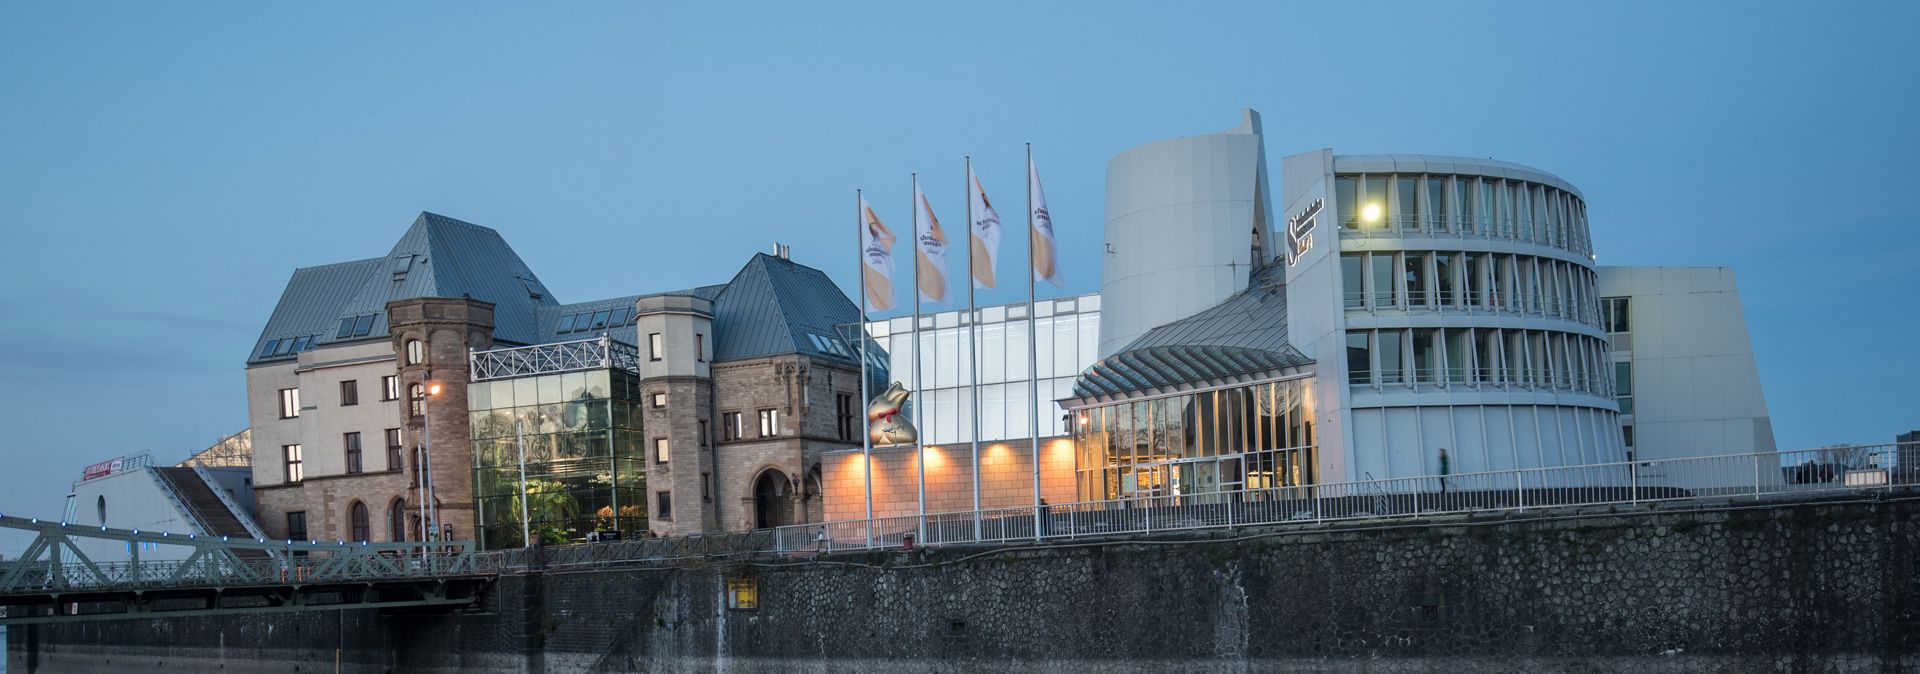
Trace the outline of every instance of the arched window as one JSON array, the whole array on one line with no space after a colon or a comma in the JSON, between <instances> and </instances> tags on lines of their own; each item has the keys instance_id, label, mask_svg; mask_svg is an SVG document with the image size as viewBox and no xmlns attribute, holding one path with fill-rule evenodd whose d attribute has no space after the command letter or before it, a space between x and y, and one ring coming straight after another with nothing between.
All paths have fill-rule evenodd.
<instances>
[{"instance_id":1,"label":"arched window","mask_svg":"<svg viewBox=\"0 0 1920 674\"><path fill-rule=\"evenodd\" d=\"M349 515L351 531L351 541L368 541L370 537L369 513L365 503L355 500L350 506L350 511Z\"/></svg>"},{"instance_id":2,"label":"arched window","mask_svg":"<svg viewBox=\"0 0 1920 674\"><path fill-rule=\"evenodd\" d=\"M406 524L405 520L406 508L403 500L396 498L391 502L388 513L391 540L395 542L405 542L407 538Z\"/></svg>"},{"instance_id":3,"label":"arched window","mask_svg":"<svg viewBox=\"0 0 1920 674\"><path fill-rule=\"evenodd\" d=\"M413 340L408 340L405 345L406 364L411 365L421 364L424 360L424 344L419 340L415 339Z\"/></svg>"},{"instance_id":4,"label":"arched window","mask_svg":"<svg viewBox=\"0 0 1920 674\"><path fill-rule=\"evenodd\" d=\"M424 384L416 383L409 386L410 409L412 417L419 417L424 416L425 410L426 390Z\"/></svg>"}]
</instances>

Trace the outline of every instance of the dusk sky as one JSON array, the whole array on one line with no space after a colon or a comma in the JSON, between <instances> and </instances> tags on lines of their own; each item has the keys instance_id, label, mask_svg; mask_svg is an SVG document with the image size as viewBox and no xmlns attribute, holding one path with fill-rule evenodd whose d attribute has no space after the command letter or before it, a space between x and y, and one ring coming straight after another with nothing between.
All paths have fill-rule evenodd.
<instances>
[{"instance_id":1,"label":"dusk sky","mask_svg":"<svg viewBox=\"0 0 1920 674\"><path fill-rule=\"evenodd\" d=\"M1884 441L1920 426L1920 283L1919 126L1920 4L1696 2L1516 3L1071 3L457 4L29 3L0 3L0 267L0 417L12 431L0 443L0 513L56 517L83 465L145 449L169 463L247 426L243 362L294 268L383 255L423 209L496 228L563 303L725 282L752 253L788 242L795 258L853 288L854 188L862 188L889 223L908 223L909 172L919 171L935 209L960 223L965 155L1010 223L1019 221L1025 142L1033 143L1062 248L1067 287L1042 296L1098 291L1106 160L1138 143L1235 127L1242 106L1262 112L1276 189L1280 156L1313 149L1492 156L1553 171L1585 192L1599 264L1731 266L1736 272L1779 447ZM1024 300L1023 286L982 293L982 304Z\"/></svg>"}]
</instances>

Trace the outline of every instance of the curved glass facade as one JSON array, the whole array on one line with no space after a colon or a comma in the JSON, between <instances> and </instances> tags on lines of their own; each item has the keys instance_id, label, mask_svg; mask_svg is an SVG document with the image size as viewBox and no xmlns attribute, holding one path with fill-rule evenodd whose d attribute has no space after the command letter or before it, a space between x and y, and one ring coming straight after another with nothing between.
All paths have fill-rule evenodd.
<instances>
[{"instance_id":1,"label":"curved glass facade","mask_svg":"<svg viewBox=\"0 0 1920 674\"><path fill-rule=\"evenodd\" d=\"M527 500L533 534L549 544L584 541L589 532L617 530L630 533L647 530L646 479L638 380L634 375L618 370L592 370L472 383L468 390L474 466L475 507L481 546L486 549L521 546L523 540L519 440L524 438Z\"/></svg>"},{"instance_id":2,"label":"curved glass facade","mask_svg":"<svg viewBox=\"0 0 1920 674\"><path fill-rule=\"evenodd\" d=\"M1209 494L1296 486L1317 483L1311 378L1305 377L1088 407L1075 412L1074 448L1079 501L1171 497L1177 502L1209 502Z\"/></svg>"},{"instance_id":3,"label":"curved glass facade","mask_svg":"<svg viewBox=\"0 0 1920 674\"><path fill-rule=\"evenodd\" d=\"M1507 239L1556 247L1583 258L1592 255L1584 201L1574 194L1549 185L1511 179L1475 175L1390 173L1386 174L1338 174L1335 179L1335 198L1344 236L1407 236L1415 234Z\"/></svg>"}]
</instances>

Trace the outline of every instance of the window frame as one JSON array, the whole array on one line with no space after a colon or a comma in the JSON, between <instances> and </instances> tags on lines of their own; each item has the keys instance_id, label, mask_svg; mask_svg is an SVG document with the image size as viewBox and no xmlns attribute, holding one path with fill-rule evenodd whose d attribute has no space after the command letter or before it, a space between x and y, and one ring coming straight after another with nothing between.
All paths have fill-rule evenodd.
<instances>
[{"instance_id":1,"label":"window frame","mask_svg":"<svg viewBox=\"0 0 1920 674\"><path fill-rule=\"evenodd\" d=\"M360 431L344 432L342 438L346 470L347 474L358 474L364 472L363 451L363 445Z\"/></svg>"},{"instance_id":2,"label":"window frame","mask_svg":"<svg viewBox=\"0 0 1920 674\"><path fill-rule=\"evenodd\" d=\"M301 408L300 403L299 388L293 388L279 389L280 405L280 419L292 419L299 418Z\"/></svg>"},{"instance_id":3,"label":"window frame","mask_svg":"<svg viewBox=\"0 0 1920 674\"><path fill-rule=\"evenodd\" d=\"M663 360L665 347L663 334L657 332L648 334L649 362L658 362Z\"/></svg>"},{"instance_id":4,"label":"window frame","mask_svg":"<svg viewBox=\"0 0 1920 674\"><path fill-rule=\"evenodd\" d=\"M672 510L672 492L668 490L654 492L656 496L655 507L655 511L653 514L654 519L671 521L673 519Z\"/></svg>"},{"instance_id":5,"label":"window frame","mask_svg":"<svg viewBox=\"0 0 1920 674\"><path fill-rule=\"evenodd\" d=\"M358 394L357 380L340 380L340 407L359 405Z\"/></svg>"},{"instance_id":6,"label":"window frame","mask_svg":"<svg viewBox=\"0 0 1920 674\"><path fill-rule=\"evenodd\" d=\"M416 365L423 364L426 360L424 343L418 339L410 339L405 342L404 349L404 356L406 365Z\"/></svg>"},{"instance_id":7,"label":"window frame","mask_svg":"<svg viewBox=\"0 0 1920 674\"><path fill-rule=\"evenodd\" d=\"M386 443L387 459L387 470L392 471L399 471L403 469L403 458L402 453L404 445L404 437L402 428L387 428L384 434L384 439Z\"/></svg>"},{"instance_id":8,"label":"window frame","mask_svg":"<svg viewBox=\"0 0 1920 674\"><path fill-rule=\"evenodd\" d=\"M382 396L381 401L385 402L396 401L400 399L400 379L398 375L386 375L381 377L382 387Z\"/></svg>"},{"instance_id":9,"label":"window frame","mask_svg":"<svg viewBox=\"0 0 1920 674\"><path fill-rule=\"evenodd\" d=\"M761 438L779 437L779 408L761 408L756 411Z\"/></svg>"},{"instance_id":10,"label":"window frame","mask_svg":"<svg viewBox=\"0 0 1920 674\"><path fill-rule=\"evenodd\" d=\"M290 484L304 481L304 456L303 447L300 443L282 444L283 474L286 483Z\"/></svg>"},{"instance_id":11,"label":"window frame","mask_svg":"<svg viewBox=\"0 0 1920 674\"><path fill-rule=\"evenodd\" d=\"M654 458L656 464L671 464L671 447L669 438L665 437L656 437L654 440Z\"/></svg>"},{"instance_id":12,"label":"window frame","mask_svg":"<svg viewBox=\"0 0 1920 674\"><path fill-rule=\"evenodd\" d=\"M743 414L739 411L727 411L722 413L722 441L733 441L743 439L744 431Z\"/></svg>"}]
</instances>

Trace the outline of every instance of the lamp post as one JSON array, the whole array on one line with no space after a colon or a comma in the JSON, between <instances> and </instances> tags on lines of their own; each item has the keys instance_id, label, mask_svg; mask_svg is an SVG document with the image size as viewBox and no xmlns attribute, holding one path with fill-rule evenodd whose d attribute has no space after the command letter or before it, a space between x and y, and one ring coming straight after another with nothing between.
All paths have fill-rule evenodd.
<instances>
[{"instance_id":1,"label":"lamp post","mask_svg":"<svg viewBox=\"0 0 1920 674\"><path fill-rule=\"evenodd\" d=\"M430 406L428 399L438 396L442 390L442 385L436 382L429 381L426 386L426 396L421 400L423 425L423 448L421 466L423 477L421 488L423 492L423 542L436 539L440 530L438 522L438 505L434 498L433 476L431 470L431 443Z\"/></svg>"}]
</instances>

